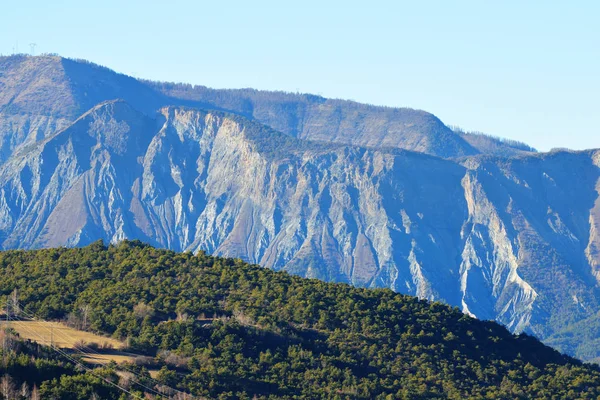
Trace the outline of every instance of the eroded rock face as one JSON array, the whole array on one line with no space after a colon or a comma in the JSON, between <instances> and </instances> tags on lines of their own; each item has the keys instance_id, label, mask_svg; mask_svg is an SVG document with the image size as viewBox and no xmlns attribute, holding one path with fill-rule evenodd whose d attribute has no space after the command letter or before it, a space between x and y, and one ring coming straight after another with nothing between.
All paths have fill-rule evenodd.
<instances>
[{"instance_id":1,"label":"eroded rock face","mask_svg":"<svg viewBox=\"0 0 600 400\"><path fill-rule=\"evenodd\" d=\"M299 141L283 149L278 144L285 136L237 116L177 107L164 107L153 120L119 100L96 106L64 130L15 153L0 169L0 227L3 248L27 248L84 245L101 238L108 242L134 238L177 250L203 251L234 257L305 276L369 287L383 287L433 300L444 300L479 318L499 320L515 331L530 330L544 338L562 327L552 320L556 313L568 311L572 320L583 319L598 311L598 189L599 181L598 152L557 153L507 159L487 157L468 158L458 163L416 153L319 144Z\"/></svg>"},{"instance_id":2,"label":"eroded rock face","mask_svg":"<svg viewBox=\"0 0 600 400\"><path fill-rule=\"evenodd\" d=\"M233 257L301 275L367 287L382 287L454 305L479 318L498 320L514 331L530 331L574 355L580 343L586 343L586 359L600 356L594 335L578 340L578 331L564 331L575 323L598 325L600 270L600 151L529 153L520 150L517 157L472 156L450 160L398 149L407 148L449 157L478 153L454 136L447 147L445 136L453 134L430 114L407 109L395 110L286 94L251 91L217 91L205 88L157 87L104 69L58 58L0 58L0 245L1 249L84 245L99 239L112 243L127 238L177 250L203 251ZM200 105L227 109L242 115L196 109ZM126 101L95 102L122 96ZM470 137L475 145L483 139Z\"/></svg>"}]
</instances>

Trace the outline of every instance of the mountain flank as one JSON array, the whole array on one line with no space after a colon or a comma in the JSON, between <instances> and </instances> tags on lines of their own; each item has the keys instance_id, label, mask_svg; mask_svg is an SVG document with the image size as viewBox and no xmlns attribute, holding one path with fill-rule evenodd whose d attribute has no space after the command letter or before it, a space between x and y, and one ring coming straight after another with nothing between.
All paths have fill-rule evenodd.
<instances>
[{"instance_id":1,"label":"mountain flank","mask_svg":"<svg viewBox=\"0 0 600 400\"><path fill-rule=\"evenodd\" d=\"M72 60L54 56L29 57L25 56L0 57L0 116L27 115L31 118L63 117L72 120L100 102L122 98L137 109L151 115L161 106L174 105L228 111L259 122L281 132L298 138L372 147L393 147L422 152L443 157L452 157L483 153L431 114L424 111L410 109L372 106L349 101L328 99L313 95L261 91L250 89L213 89L183 84L161 83L138 80L83 60ZM24 134L33 134L32 129L39 129L40 122L31 121L33 128L23 118L12 123L21 125ZM493 150L488 145L488 150L515 153L507 146Z\"/></svg>"},{"instance_id":2,"label":"mountain flank","mask_svg":"<svg viewBox=\"0 0 600 400\"><path fill-rule=\"evenodd\" d=\"M17 57L0 58L0 247L4 249L87 245L101 238L108 244L136 238L157 247L232 257L306 277L394 291L456 306L469 315L502 323L513 332L528 332L572 355L591 361L600 355L595 335L600 307L599 276L600 250L600 151L536 153L526 145L448 128L432 115L422 111L377 107L315 96L251 90L218 90L195 86L141 81L90 63L54 57ZM588 321L590 330L575 329Z\"/></svg>"},{"instance_id":3,"label":"mountain flank","mask_svg":"<svg viewBox=\"0 0 600 400\"><path fill-rule=\"evenodd\" d=\"M152 379L143 365L111 365L81 373L60 352L10 339L15 344L2 350L6 363L0 366L0 374L8 374L13 385L37 386L43 398L84 399L95 393L105 399L119 399L125 389L131 396L160 393L191 394L196 398L255 399L380 399L547 398L592 399L600 395L600 369L560 354L526 334L515 336L499 324L473 319L456 308L395 293L388 289L369 290L297 277L244 263L238 259L211 257L200 251L197 255L155 249L136 241L105 247L100 241L83 248L0 252L0 295L17 300L24 313L48 320L66 319L70 323L126 341L131 351L147 355L145 365L161 369ZM19 311L11 312L13 323L20 328ZM77 351L68 354L76 361L81 356Z\"/></svg>"}]
</instances>

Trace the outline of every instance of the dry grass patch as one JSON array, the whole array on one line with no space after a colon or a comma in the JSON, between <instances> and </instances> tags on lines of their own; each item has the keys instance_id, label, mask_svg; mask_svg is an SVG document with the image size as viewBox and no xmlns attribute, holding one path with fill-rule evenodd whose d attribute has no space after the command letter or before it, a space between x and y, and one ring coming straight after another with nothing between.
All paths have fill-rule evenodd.
<instances>
[{"instance_id":1,"label":"dry grass patch","mask_svg":"<svg viewBox=\"0 0 600 400\"><path fill-rule=\"evenodd\" d=\"M83 360L91 364L105 365L112 361L114 361L118 364L126 362L133 363L138 356L133 354L126 353L120 352L111 352L113 353L99 354L91 354L87 356L83 357Z\"/></svg>"},{"instance_id":2,"label":"dry grass patch","mask_svg":"<svg viewBox=\"0 0 600 400\"><path fill-rule=\"evenodd\" d=\"M77 330L57 322L31 321L12 321L8 323L19 335L22 339L29 339L43 345L48 345L53 344L61 348L66 348L73 349L79 346L83 343L87 345L94 344L99 347L121 349L124 347L124 343L118 340L88 332ZM6 326L7 322L2 320L0 327Z\"/></svg>"}]
</instances>

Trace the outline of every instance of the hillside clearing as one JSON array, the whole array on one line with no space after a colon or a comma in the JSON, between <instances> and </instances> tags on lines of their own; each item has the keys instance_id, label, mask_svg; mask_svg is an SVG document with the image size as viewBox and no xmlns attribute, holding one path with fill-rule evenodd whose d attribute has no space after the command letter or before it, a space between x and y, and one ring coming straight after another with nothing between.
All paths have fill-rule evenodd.
<instances>
[{"instance_id":1,"label":"hillside clearing","mask_svg":"<svg viewBox=\"0 0 600 400\"><path fill-rule=\"evenodd\" d=\"M31 340L43 345L48 346L52 344L58 347L73 349L83 342L87 345L94 344L106 348L121 349L124 347L124 343L113 338L103 336L88 332L75 329L58 322L34 321L12 321L8 322L9 326L17 332L21 338ZM8 321L1 321L0 327L4 327Z\"/></svg>"}]
</instances>

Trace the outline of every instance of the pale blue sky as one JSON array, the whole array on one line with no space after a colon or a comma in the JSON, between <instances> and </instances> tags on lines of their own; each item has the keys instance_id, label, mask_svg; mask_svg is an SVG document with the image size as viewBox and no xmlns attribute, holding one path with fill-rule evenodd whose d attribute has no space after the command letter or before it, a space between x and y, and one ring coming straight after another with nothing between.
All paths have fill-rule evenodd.
<instances>
[{"instance_id":1,"label":"pale blue sky","mask_svg":"<svg viewBox=\"0 0 600 400\"><path fill-rule=\"evenodd\" d=\"M10 54L18 39L20 51L28 53L30 41L38 44L36 52L51 52L70 57L84 58L134 76L149 79L186 82L222 88L254 87L260 89L307 92L383 105L419 108L434 113L446 123L524 141L542 150L558 147L583 148L600 147L600 1L362 1L210 1L144 1L0 0L0 53Z\"/></svg>"}]
</instances>

